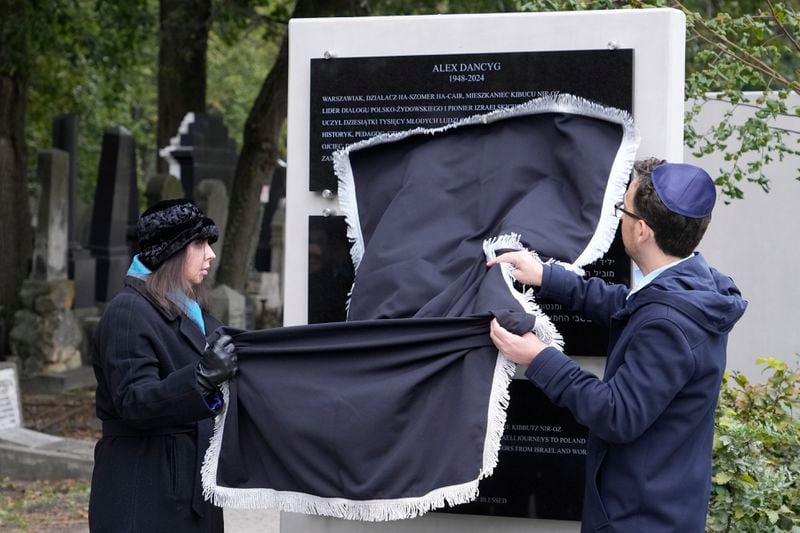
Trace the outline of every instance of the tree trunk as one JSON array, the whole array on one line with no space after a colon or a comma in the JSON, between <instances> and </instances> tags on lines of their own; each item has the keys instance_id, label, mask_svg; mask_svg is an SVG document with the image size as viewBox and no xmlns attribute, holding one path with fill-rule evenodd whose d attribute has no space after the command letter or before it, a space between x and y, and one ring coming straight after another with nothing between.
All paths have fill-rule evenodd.
<instances>
[{"instance_id":1,"label":"tree trunk","mask_svg":"<svg viewBox=\"0 0 800 533\"><path fill-rule=\"evenodd\" d=\"M238 159L233 181L221 261L216 278L218 283L240 290L244 289L249 266L242 258L249 257L253 233L258 231L260 191L263 185L268 183L279 154L279 136L287 111L288 71L288 40L285 35L274 65L270 71L248 116L243 134L243 143Z\"/></svg>"},{"instance_id":2,"label":"tree trunk","mask_svg":"<svg viewBox=\"0 0 800 533\"><path fill-rule=\"evenodd\" d=\"M3 310L0 319L6 323L6 331L10 330L11 320L18 305L19 289L29 270L32 248L32 234L28 195L25 133L26 111L26 99L30 64L29 37L28 32L29 24L27 0L0 0L0 12L5 13L0 19L0 306ZM6 353L6 346L0 346L0 354Z\"/></svg>"},{"instance_id":3,"label":"tree trunk","mask_svg":"<svg viewBox=\"0 0 800 533\"><path fill-rule=\"evenodd\" d=\"M268 185L275 168L279 152L280 133L287 113L288 73L288 35L285 35L275 62L263 84L259 94L248 115L243 136L243 144L236 167L230 201L223 248L216 278L217 282L238 290L243 290L251 267L250 262L240 259L252 257L251 248L254 244L253 233L259 231L260 213L259 199L262 186ZM321 16L366 14L367 3L357 0L297 0L292 18L315 17Z\"/></svg>"},{"instance_id":4,"label":"tree trunk","mask_svg":"<svg viewBox=\"0 0 800 533\"><path fill-rule=\"evenodd\" d=\"M160 0L159 62L158 73L158 113L157 150L166 146L177 133L183 117L189 112L206 112L206 80L207 62L206 55L211 14L211 0ZM166 172L168 168L167 162L157 156L158 172Z\"/></svg>"}]
</instances>

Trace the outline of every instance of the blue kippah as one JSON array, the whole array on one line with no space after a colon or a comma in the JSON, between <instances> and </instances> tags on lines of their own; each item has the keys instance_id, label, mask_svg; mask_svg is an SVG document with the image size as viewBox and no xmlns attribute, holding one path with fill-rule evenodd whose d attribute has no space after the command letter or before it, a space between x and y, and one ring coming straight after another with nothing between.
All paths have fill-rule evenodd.
<instances>
[{"instance_id":1,"label":"blue kippah","mask_svg":"<svg viewBox=\"0 0 800 533\"><path fill-rule=\"evenodd\" d=\"M716 189L713 181L707 172L701 168L693 165L687 164L666 163L655 168L652 172L652 181L659 198L670 211L692 218L701 218L711 215L716 199Z\"/></svg>"}]
</instances>

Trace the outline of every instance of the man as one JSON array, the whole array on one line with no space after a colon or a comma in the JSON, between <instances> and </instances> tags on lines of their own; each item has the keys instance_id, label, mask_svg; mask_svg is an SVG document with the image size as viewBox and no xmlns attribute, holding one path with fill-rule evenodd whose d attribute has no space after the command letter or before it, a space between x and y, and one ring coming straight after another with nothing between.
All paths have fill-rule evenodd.
<instances>
[{"instance_id":1,"label":"man","mask_svg":"<svg viewBox=\"0 0 800 533\"><path fill-rule=\"evenodd\" d=\"M633 291L622 285L609 285L596 278L585 280L556 265L543 264L527 251L506 253L487 264L511 263L514 277L521 283L541 287L538 297L554 299L587 318L603 323L610 329L609 354L603 380L584 370L557 349L546 346L530 332L518 337L492 321L491 334L496 347L511 361L529 365L525 375L556 404L567 408L589 429L582 531L655 533L660 532L703 532L710 490L714 413L725 364L728 333L747 307L733 281L708 266L701 254L694 252L709 223L716 196L714 183L705 171L695 166L650 159L634 164L635 176L622 201L615 207L626 252L639 267L645 279Z\"/></svg>"}]
</instances>

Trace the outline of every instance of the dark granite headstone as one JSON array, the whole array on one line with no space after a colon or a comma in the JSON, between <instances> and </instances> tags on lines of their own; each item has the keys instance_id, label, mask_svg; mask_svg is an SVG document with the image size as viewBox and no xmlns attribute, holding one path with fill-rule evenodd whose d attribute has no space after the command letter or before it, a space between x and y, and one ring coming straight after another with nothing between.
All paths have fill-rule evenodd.
<instances>
[{"instance_id":1,"label":"dark granite headstone","mask_svg":"<svg viewBox=\"0 0 800 533\"><path fill-rule=\"evenodd\" d=\"M229 196L238 157L238 153L235 141L229 137L227 128L220 116L204 113L188 113L182 122L177 136L171 139L170 145L161 149L159 153L170 163L170 173L179 177L187 198L193 199L197 185L205 179L218 179L223 181Z\"/></svg>"},{"instance_id":2,"label":"dark granite headstone","mask_svg":"<svg viewBox=\"0 0 800 533\"><path fill-rule=\"evenodd\" d=\"M128 176L129 182L129 189L126 232L126 243L131 257L138 253L138 239L137 224L140 212L139 205L139 194L135 150L135 140L131 136L132 142L131 171Z\"/></svg>"},{"instance_id":3,"label":"dark granite headstone","mask_svg":"<svg viewBox=\"0 0 800 533\"><path fill-rule=\"evenodd\" d=\"M255 270L259 272L267 272L271 270L271 225L275 214L281 201L286 195L286 162L279 160L272 177L269 192L269 198L264 208L259 236L255 254Z\"/></svg>"},{"instance_id":4,"label":"dark granite headstone","mask_svg":"<svg viewBox=\"0 0 800 533\"><path fill-rule=\"evenodd\" d=\"M3 307L4 306L0 306L0 355L6 354L7 338L7 328L5 320L5 311Z\"/></svg>"},{"instance_id":5,"label":"dark granite headstone","mask_svg":"<svg viewBox=\"0 0 800 533\"><path fill-rule=\"evenodd\" d=\"M71 113L65 113L55 117L52 124L52 147L64 151L69 155L68 170L68 190L67 194L68 214L68 221L67 230L70 248L79 245L76 240L76 230L75 223L77 215L78 169L78 150L79 118L77 114Z\"/></svg>"},{"instance_id":6,"label":"dark granite headstone","mask_svg":"<svg viewBox=\"0 0 800 533\"><path fill-rule=\"evenodd\" d=\"M67 225L68 243L68 260L67 267L69 279L73 280L75 284L74 308L85 308L93 306L95 302L95 261L90 252L82 246L78 234L78 195L79 183L78 168L79 116L71 112L57 116L53 121L52 141L53 147L69 153L68 180L68 221Z\"/></svg>"},{"instance_id":7,"label":"dark granite headstone","mask_svg":"<svg viewBox=\"0 0 800 533\"><path fill-rule=\"evenodd\" d=\"M132 209L138 217L138 193L136 185L135 148L134 139L130 132L123 127L119 126L109 129L104 133L91 228L89 249L95 258L97 271L95 299L100 302L108 302L123 285L126 272L131 259L131 252L127 243Z\"/></svg>"}]
</instances>

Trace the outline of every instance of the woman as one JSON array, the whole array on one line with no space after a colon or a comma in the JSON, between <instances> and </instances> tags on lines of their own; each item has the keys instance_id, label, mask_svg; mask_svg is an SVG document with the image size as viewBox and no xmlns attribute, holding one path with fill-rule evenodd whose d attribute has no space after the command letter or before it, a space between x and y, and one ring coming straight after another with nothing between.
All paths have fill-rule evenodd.
<instances>
[{"instance_id":1,"label":"woman","mask_svg":"<svg viewBox=\"0 0 800 533\"><path fill-rule=\"evenodd\" d=\"M199 469L212 432L213 418L223 405L219 385L234 375L238 365L230 336L209 335L222 325L219 321L202 311L197 297L215 254L209 246L218 239L218 227L189 200L169 200L158 203L142 214L137 225L141 253L134 257L124 287L109 304L98 324L94 339L93 362L97 383L97 415L102 421L103 437L97 442L88 521L93 532L223 532L222 511L202 499Z\"/></svg>"}]
</instances>

